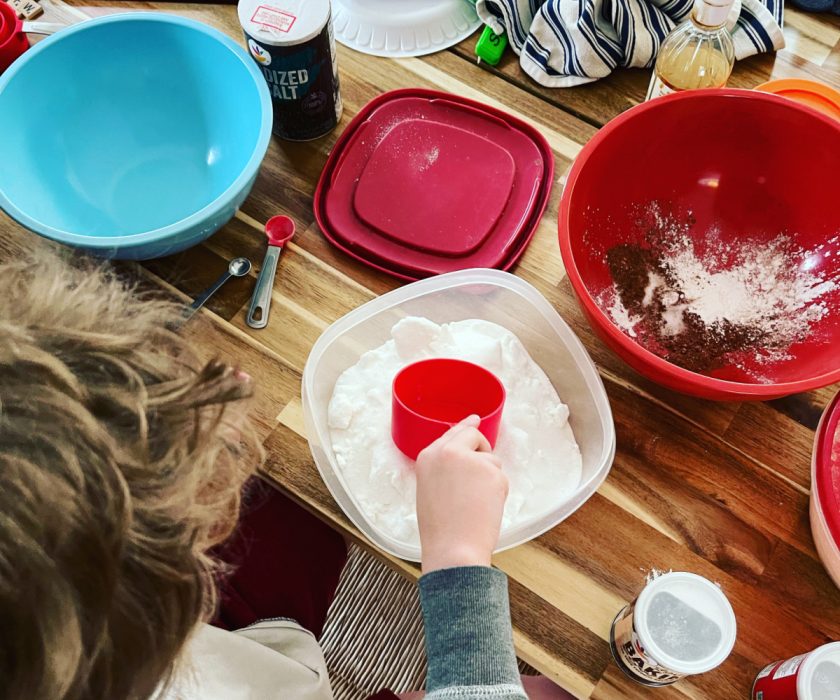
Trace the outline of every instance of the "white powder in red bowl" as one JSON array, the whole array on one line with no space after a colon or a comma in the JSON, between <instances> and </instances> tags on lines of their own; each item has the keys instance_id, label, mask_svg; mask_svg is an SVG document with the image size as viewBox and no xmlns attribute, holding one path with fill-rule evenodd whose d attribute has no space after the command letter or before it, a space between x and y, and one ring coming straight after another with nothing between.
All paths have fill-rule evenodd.
<instances>
[{"instance_id":1,"label":"white powder in red bowl","mask_svg":"<svg viewBox=\"0 0 840 700\"><path fill-rule=\"evenodd\" d=\"M792 236L781 234L769 240L723 239L718 230L696 231L692 220L684 221L662 214L655 205L648 213L651 218L643 243L621 243L605 251L613 282L598 298L599 304L621 330L654 353L688 370L703 372L730 365L743 366L787 360L790 345L810 339L813 327L830 313L829 297L840 290L840 280L825 271L824 261L831 258L834 241L828 241L806 251Z\"/></svg>"}]
</instances>

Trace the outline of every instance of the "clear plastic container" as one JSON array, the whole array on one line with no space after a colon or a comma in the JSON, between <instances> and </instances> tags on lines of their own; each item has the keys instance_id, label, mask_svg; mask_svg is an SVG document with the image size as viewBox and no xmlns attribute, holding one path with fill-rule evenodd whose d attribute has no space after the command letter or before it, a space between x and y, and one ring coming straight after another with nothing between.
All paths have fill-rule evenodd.
<instances>
[{"instance_id":1,"label":"clear plastic container","mask_svg":"<svg viewBox=\"0 0 840 700\"><path fill-rule=\"evenodd\" d=\"M571 515L594 493L607 476L615 455L615 429L607 396L595 366L581 342L549 303L533 286L509 273L486 269L473 269L455 272L416 282L384 295L354 310L330 326L315 343L305 366L302 383L302 398L308 442L321 476L335 499L350 519L373 544L394 556L413 561L420 561L420 547L394 539L368 520L344 482L332 451L327 414L335 382L343 371L357 362L361 354L386 342L395 323L406 316L422 316L439 323L475 318L497 323L515 333L552 382L560 397L570 407L570 423L582 454L582 478L577 490L543 516L502 531L498 551L516 546L536 537Z\"/></svg>"}]
</instances>

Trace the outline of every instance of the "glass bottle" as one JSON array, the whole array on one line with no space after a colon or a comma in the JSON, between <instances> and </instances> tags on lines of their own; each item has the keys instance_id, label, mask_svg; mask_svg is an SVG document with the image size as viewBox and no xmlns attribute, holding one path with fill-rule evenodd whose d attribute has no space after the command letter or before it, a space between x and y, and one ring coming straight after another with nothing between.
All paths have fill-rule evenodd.
<instances>
[{"instance_id":1,"label":"glass bottle","mask_svg":"<svg viewBox=\"0 0 840 700\"><path fill-rule=\"evenodd\" d=\"M726 22L734 0L696 0L690 18L675 28L663 41L654 68L646 100L681 90L724 87L731 73L734 62L734 46Z\"/></svg>"}]
</instances>

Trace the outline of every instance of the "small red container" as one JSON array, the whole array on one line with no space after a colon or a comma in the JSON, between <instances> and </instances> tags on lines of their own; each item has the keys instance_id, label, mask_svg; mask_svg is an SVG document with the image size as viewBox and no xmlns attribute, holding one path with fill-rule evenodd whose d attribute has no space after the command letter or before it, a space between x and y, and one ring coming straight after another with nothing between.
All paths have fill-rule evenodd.
<instances>
[{"instance_id":1,"label":"small red container","mask_svg":"<svg viewBox=\"0 0 840 700\"><path fill-rule=\"evenodd\" d=\"M0 1L0 74L6 69L21 55L28 49L30 45L27 37L23 30L23 25L12 6L5 2Z\"/></svg>"},{"instance_id":2,"label":"small red container","mask_svg":"<svg viewBox=\"0 0 840 700\"><path fill-rule=\"evenodd\" d=\"M479 415L481 419L479 429L493 448L498 436L506 394L503 384L494 374L476 364L456 359L434 358L413 363L403 368L395 377L392 392L392 438L397 447L409 458L416 459L420 452L462 420L471 415Z\"/></svg>"},{"instance_id":3,"label":"small red container","mask_svg":"<svg viewBox=\"0 0 840 700\"><path fill-rule=\"evenodd\" d=\"M821 700L840 696L840 642L834 642L820 647L812 652L770 664L759 673L754 683L751 696L752 700Z\"/></svg>"}]
</instances>

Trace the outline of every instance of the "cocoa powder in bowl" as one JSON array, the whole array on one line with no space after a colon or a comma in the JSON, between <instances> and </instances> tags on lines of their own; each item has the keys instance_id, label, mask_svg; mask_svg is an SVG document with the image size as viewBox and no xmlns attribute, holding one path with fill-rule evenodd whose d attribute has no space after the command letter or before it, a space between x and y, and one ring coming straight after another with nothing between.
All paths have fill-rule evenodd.
<instances>
[{"instance_id":1,"label":"cocoa powder in bowl","mask_svg":"<svg viewBox=\"0 0 840 700\"><path fill-rule=\"evenodd\" d=\"M605 258L614 284L598 297L599 304L622 330L647 349L677 365L695 372L707 372L744 361L767 363L784 359L791 344L807 338L813 324L829 312L824 297L838 288L838 281L809 270L806 259L815 252L802 250L790 236L782 235L768 242L738 241L737 245L724 243L713 228L700 236L691 230L697 224L690 216L680 220L663 214L655 206L645 222L643 242L617 244L606 251Z\"/></svg>"}]
</instances>

